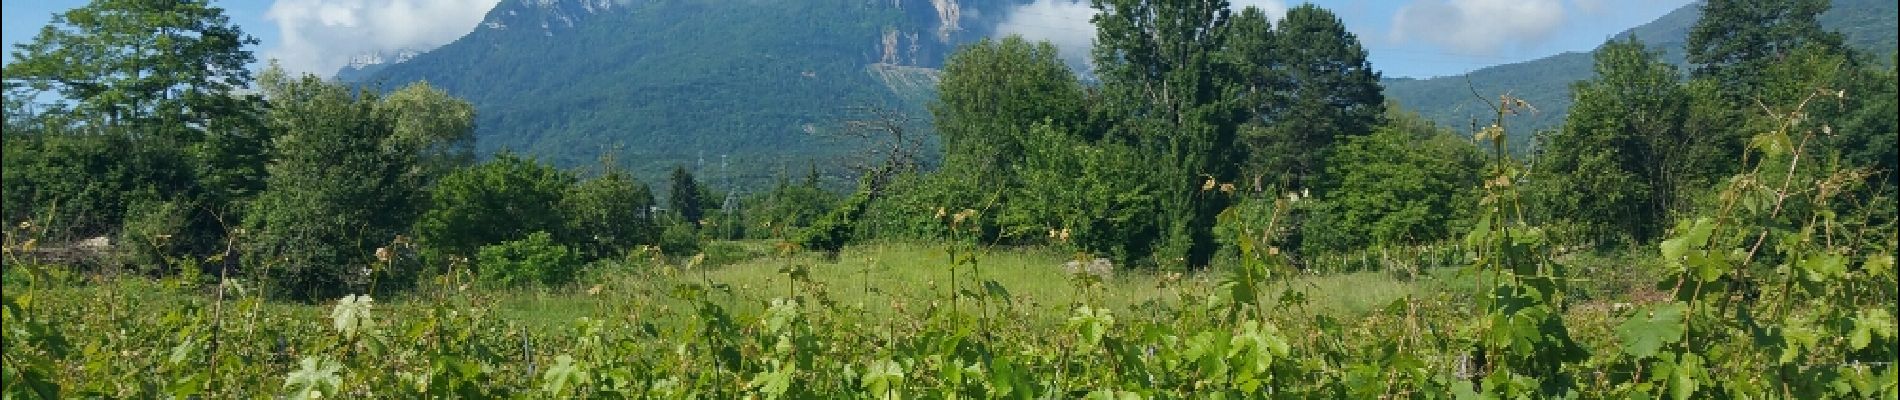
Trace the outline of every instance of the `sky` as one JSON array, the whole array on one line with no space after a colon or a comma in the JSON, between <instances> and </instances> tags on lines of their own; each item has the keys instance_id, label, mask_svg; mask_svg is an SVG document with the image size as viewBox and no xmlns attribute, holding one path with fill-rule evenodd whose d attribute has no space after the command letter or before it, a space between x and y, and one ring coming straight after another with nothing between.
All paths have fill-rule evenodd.
<instances>
[{"instance_id":1,"label":"sky","mask_svg":"<svg viewBox=\"0 0 1900 400\"><path fill-rule=\"evenodd\" d=\"M1422 78L1457 75L1488 66L1526 61L1564 52L1591 50L1618 32L1655 19L1691 0L1337 0L1313 2L1336 13L1369 50L1372 65L1388 77ZM290 71L329 75L348 62L350 57L368 52L434 48L469 33L497 0L258 0L216 2L239 27L262 42L254 50L260 60L276 59ZM1086 53L1093 31L1087 20L1092 13L1084 0L1041 0L1013 8L1001 26L1002 31L1055 42L1066 55L1079 58ZM3 59L10 60L14 45L27 41L58 12L86 4L85 0L0 0L0 38L7 46ZM1231 0L1235 7L1256 6L1277 17L1291 4L1284 0Z\"/></svg>"}]
</instances>

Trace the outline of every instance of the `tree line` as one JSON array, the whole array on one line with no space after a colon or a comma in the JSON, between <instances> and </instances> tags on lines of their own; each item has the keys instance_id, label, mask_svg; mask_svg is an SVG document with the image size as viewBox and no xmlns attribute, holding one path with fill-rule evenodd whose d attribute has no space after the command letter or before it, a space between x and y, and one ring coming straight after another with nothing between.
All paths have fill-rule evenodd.
<instances>
[{"instance_id":1,"label":"tree line","mask_svg":"<svg viewBox=\"0 0 1900 400\"><path fill-rule=\"evenodd\" d=\"M1803 174L1851 167L1864 172L1837 182L1838 203L1814 204L1876 231L1893 225L1895 152L1894 67L1848 49L1813 21L1826 1L1713 0L1692 34L1687 77L1635 38L1613 41L1596 54L1596 76L1572 87L1577 104L1561 129L1539 134L1540 152L1523 161L1489 159L1471 137L1432 124L1386 101L1364 47L1332 12L1314 5L1295 6L1277 21L1255 8L1234 10L1224 1L1096 0L1093 82L1086 82L1061 61L1054 46L1009 36L966 45L947 60L931 115L945 149L941 168L924 172L913 159L870 169L854 194L842 195L820 189L817 174L742 198L726 196L676 167L662 205L653 189L604 160L596 171L565 171L511 152L481 157L472 151L474 107L422 82L381 94L271 68L253 77L250 39L207 2L98 1L59 15L6 66L5 218L35 222L40 235L59 241L110 235L130 251L129 263L159 274L190 268L258 274L291 298L323 298L375 284L399 287L425 274L467 273L505 284L559 283L587 262L648 254L696 255L704 238L765 238L827 252L866 238L946 239L944 220L971 218L985 244L1058 246L1151 268L1201 268L1236 254L1234 219L1286 218L1269 234L1299 260L1381 246L1442 243L1477 223L1472 204L1483 198L1487 161L1518 164L1528 216L1579 243L1613 245L1650 242L1687 211L1714 206L1721 181L1738 172L1745 149L1795 147L1753 136L1779 122L1752 109L1785 106L1823 88L1839 92L1803 109L1830 122Z\"/></svg>"}]
</instances>

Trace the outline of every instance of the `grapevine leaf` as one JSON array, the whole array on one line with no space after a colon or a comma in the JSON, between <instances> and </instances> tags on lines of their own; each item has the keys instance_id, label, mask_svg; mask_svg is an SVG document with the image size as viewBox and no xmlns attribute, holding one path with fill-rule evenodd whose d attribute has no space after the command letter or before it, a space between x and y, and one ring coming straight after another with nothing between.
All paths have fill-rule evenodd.
<instances>
[{"instance_id":1,"label":"grapevine leaf","mask_svg":"<svg viewBox=\"0 0 1900 400\"><path fill-rule=\"evenodd\" d=\"M1671 375L1669 388L1672 398L1676 400L1688 400L1698 389L1700 384L1696 379L1702 372L1701 358L1693 353L1683 354L1681 362Z\"/></svg>"},{"instance_id":2,"label":"grapevine leaf","mask_svg":"<svg viewBox=\"0 0 1900 400\"><path fill-rule=\"evenodd\" d=\"M1669 303L1656 306L1627 320L1616 328L1617 334L1623 343L1622 350L1625 354L1640 358L1653 357L1663 345L1679 341L1683 334L1682 319L1685 306L1680 303Z\"/></svg>"},{"instance_id":3,"label":"grapevine leaf","mask_svg":"<svg viewBox=\"0 0 1900 400\"><path fill-rule=\"evenodd\" d=\"M353 338L362 330L368 328L371 322L371 311L373 304L373 299L367 295L347 295L340 300L331 313L333 327L348 338Z\"/></svg>"},{"instance_id":4,"label":"grapevine leaf","mask_svg":"<svg viewBox=\"0 0 1900 400\"><path fill-rule=\"evenodd\" d=\"M1714 228L1712 220L1705 218L1700 218L1691 223L1686 221L1678 226L1678 231L1683 233L1677 236L1663 241L1660 248L1664 261L1675 266L1681 266L1684 258L1690 250L1698 246L1705 245Z\"/></svg>"},{"instance_id":5,"label":"grapevine leaf","mask_svg":"<svg viewBox=\"0 0 1900 400\"><path fill-rule=\"evenodd\" d=\"M549 368L542 377L544 381L542 389L554 396L560 396L568 387L576 384L580 381L585 379L585 372L576 366L571 356L563 354L557 357L554 365Z\"/></svg>"},{"instance_id":6,"label":"grapevine leaf","mask_svg":"<svg viewBox=\"0 0 1900 400\"><path fill-rule=\"evenodd\" d=\"M1868 308L1859 311L1854 319L1854 328L1850 335L1850 344L1854 350L1861 350L1872 344L1873 337L1877 335L1882 338L1892 338L1895 333L1895 322L1890 314L1883 308Z\"/></svg>"}]
</instances>

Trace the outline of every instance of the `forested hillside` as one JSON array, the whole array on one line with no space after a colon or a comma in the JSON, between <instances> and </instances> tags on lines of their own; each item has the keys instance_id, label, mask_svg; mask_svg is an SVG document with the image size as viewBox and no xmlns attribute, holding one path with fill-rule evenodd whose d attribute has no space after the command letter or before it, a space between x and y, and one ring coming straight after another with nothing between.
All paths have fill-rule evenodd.
<instances>
[{"instance_id":1,"label":"forested hillside","mask_svg":"<svg viewBox=\"0 0 1900 400\"><path fill-rule=\"evenodd\" d=\"M1473 88L1479 93L1511 92L1534 105L1538 111L1516 121L1516 134L1511 139L1514 149L1523 150L1534 132L1557 127L1563 120L1571 105L1570 83L1591 77L1590 54L1572 52L1524 62L1482 68L1463 75L1423 79L1389 78L1383 82L1389 95L1403 106L1445 126L1467 127L1475 120L1482 122L1489 114L1484 101L1470 95ZM1833 0L1831 9L1817 18L1823 28L1844 34L1848 46L1861 50L1870 62L1890 63L1900 32L1900 5L1887 0ZM1651 22L1619 33L1615 38L1638 38L1662 54L1660 59L1677 66L1686 66L1686 46L1692 28L1701 15L1703 2L1698 1L1671 12Z\"/></svg>"},{"instance_id":2,"label":"forested hillside","mask_svg":"<svg viewBox=\"0 0 1900 400\"><path fill-rule=\"evenodd\" d=\"M856 142L829 140L819 132L840 130L845 120L861 117L849 109L870 106L921 112L916 82L886 73L898 67L938 67L951 48L987 34L996 18L979 18L984 11L999 12L1009 1L904 1L730 2L726 1L602 2L570 1L545 2L503 1L470 35L405 62L387 66L361 81L391 87L424 80L477 106L477 148L484 152L507 148L566 166L586 165L615 145L622 146L617 156L639 176L656 180L676 164L695 166L706 159L704 173L715 174L720 157L729 156L731 177L754 191L763 190L777 174L800 174L815 162L832 176L846 173L835 158L858 150Z\"/></svg>"}]
</instances>

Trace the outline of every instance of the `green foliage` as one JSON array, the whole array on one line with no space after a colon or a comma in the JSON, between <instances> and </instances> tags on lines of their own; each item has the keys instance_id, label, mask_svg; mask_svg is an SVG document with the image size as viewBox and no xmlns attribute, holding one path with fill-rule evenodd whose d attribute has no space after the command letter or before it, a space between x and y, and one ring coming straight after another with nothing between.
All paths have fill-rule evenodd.
<instances>
[{"instance_id":1,"label":"green foliage","mask_svg":"<svg viewBox=\"0 0 1900 400\"><path fill-rule=\"evenodd\" d=\"M350 289L366 287L373 275L358 273L370 265L372 250L406 232L419 210L423 181L409 178L418 157L413 149L395 146L388 142L395 132L391 116L378 110L378 97L369 93L352 93L349 89L308 76L294 80L282 79L280 71L267 72L261 86L273 105L270 117L271 127L279 131L267 188L251 203L244 222L252 232L247 238L246 261L270 283L270 293L303 300L333 297Z\"/></svg>"},{"instance_id":2,"label":"green foliage","mask_svg":"<svg viewBox=\"0 0 1900 400\"><path fill-rule=\"evenodd\" d=\"M577 243L582 254L591 259L607 258L621 253L637 245L659 244L660 228L652 213L655 203L651 190L643 183L638 182L622 171L612 168L606 174L580 182L570 187L560 200L565 222L565 232Z\"/></svg>"},{"instance_id":3,"label":"green foliage","mask_svg":"<svg viewBox=\"0 0 1900 400\"><path fill-rule=\"evenodd\" d=\"M241 47L259 43L231 24L222 9L203 2L136 0L98 0L53 16L53 23L41 29L32 41L18 46L15 59L4 71L8 83L24 81L36 91L53 91L76 104L71 110L78 118L116 129L130 129L171 140L172 146L197 142L214 121L230 114L244 100L227 95L230 90L246 86L252 79L247 65L255 60L250 52Z\"/></svg>"},{"instance_id":4,"label":"green foliage","mask_svg":"<svg viewBox=\"0 0 1900 400\"><path fill-rule=\"evenodd\" d=\"M431 179L438 178L453 170L473 163L475 109L469 102L455 97L424 82L417 82L386 94L379 105L383 111L394 115L394 132L389 140L392 146L416 150L418 154L419 173Z\"/></svg>"},{"instance_id":5,"label":"green foliage","mask_svg":"<svg viewBox=\"0 0 1900 400\"><path fill-rule=\"evenodd\" d=\"M675 255L691 255L699 252L701 248L701 239L694 227L683 222L676 221L663 224L657 245L664 254Z\"/></svg>"},{"instance_id":6,"label":"green foliage","mask_svg":"<svg viewBox=\"0 0 1900 400\"><path fill-rule=\"evenodd\" d=\"M1566 266L1553 259L1554 250L1543 228L1529 223L1520 206L1523 196L1516 183L1526 175L1508 155L1504 124L1506 115L1520 112L1523 103L1506 95L1499 98L1494 123L1474 136L1490 145L1490 159L1481 176L1484 192L1478 203L1478 221L1465 237L1465 246L1471 250L1475 259L1460 274L1478 277L1471 296L1477 308L1468 355L1476 363L1472 379L1475 388L1459 387L1501 397L1558 397L1574 394L1581 383L1576 375L1566 373L1590 354L1574 337L1564 316L1569 306L1569 276Z\"/></svg>"},{"instance_id":7,"label":"green foliage","mask_svg":"<svg viewBox=\"0 0 1900 400\"><path fill-rule=\"evenodd\" d=\"M1226 205L1228 197L1201 190L1207 181L1233 182L1238 175L1237 167L1243 153L1236 144L1236 127L1246 116L1247 108L1236 100L1240 99L1235 58L1222 53L1227 47L1228 4L1224 1L1182 3L1140 0L1097 0L1090 3L1100 12L1091 19L1098 26L1093 56L1097 74L1101 80L1105 106L1100 110L1113 119L1105 139L1134 145L1145 158L1138 162L1154 171L1150 178L1160 212L1157 217L1161 232L1157 254L1161 260L1196 267L1204 266L1216 251L1211 231L1216 216Z\"/></svg>"},{"instance_id":8,"label":"green foliage","mask_svg":"<svg viewBox=\"0 0 1900 400\"><path fill-rule=\"evenodd\" d=\"M523 238L533 232L562 232L567 220L562 212L564 197L574 186L575 178L569 173L555 169L534 159L503 152L491 160L467 169L458 170L443 178L430 189L430 207L416 223L415 231L422 244L446 255L472 256L482 246ZM593 209L581 212L597 214L613 210ZM596 199L577 199L581 202Z\"/></svg>"},{"instance_id":9,"label":"green foliage","mask_svg":"<svg viewBox=\"0 0 1900 400\"><path fill-rule=\"evenodd\" d=\"M18 45L4 73L8 92L6 217L17 220L32 216L56 227L53 239L66 240L115 235L129 217L127 207L147 201L192 204L179 212L184 220L172 232L178 254L198 256L209 252L239 217L242 204L263 187L263 169L271 132L261 127L261 104L255 96L234 94L234 90L250 85L252 54L242 46L258 43L231 24L223 10L203 2L100 0L60 13L29 42Z\"/></svg>"},{"instance_id":10,"label":"green foliage","mask_svg":"<svg viewBox=\"0 0 1900 400\"><path fill-rule=\"evenodd\" d=\"M191 180L183 172L190 171L177 148L139 146L132 138L120 135L93 135L65 133L30 133L11 131L6 134L4 172L6 179L6 217L13 221L35 219L52 228L49 239L74 240L113 234L127 216L126 206L143 197L155 197L155 193L180 193L186 191Z\"/></svg>"},{"instance_id":11,"label":"green foliage","mask_svg":"<svg viewBox=\"0 0 1900 400\"><path fill-rule=\"evenodd\" d=\"M703 264L709 267L725 266L748 261L762 257L766 255L764 251L739 242L719 241L714 241L704 244L702 251L705 256Z\"/></svg>"},{"instance_id":12,"label":"green foliage","mask_svg":"<svg viewBox=\"0 0 1900 400\"><path fill-rule=\"evenodd\" d=\"M1378 74L1367 61L1367 53L1358 40L1333 13L1312 4L1305 4L1289 10L1266 40L1273 42L1267 49L1241 49L1237 51L1248 71L1247 79L1255 79L1256 125L1242 130L1249 152L1247 177L1262 185L1308 188L1323 184L1315 179L1325 170L1323 161L1336 143L1347 138L1371 133L1385 114L1385 102ZM1253 31L1266 27L1263 16L1245 13L1234 21L1255 21ZM1238 35L1230 40L1246 40Z\"/></svg>"},{"instance_id":13,"label":"green foliage","mask_svg":"<svg viewBox=\"0 0 1900 400\"><path fill-rule=\"evenodd\" d=\"M178 234L186 231L191 205L177 201L142 200L128 207L128 216L115 242L124 248L124 254L131 265L154 268L159 272L178 272L171 270L171 260L183 247L180 242L188 239Z\"/></svg>"},{"instance_id":14,"label":"green foliage","mask_svg":"<svg viewBox=\"0 0 1900 400\"><path fill-rule=\"evenodd\" d=\"M876 188L872 187L872 178L867 175L860 183L859 189L810 226L799 232L791 241L806 250L821 251L831 254L835 254L852 241L857 228L874 198Z\"/></svg>"},{"instance_id":15,"label":"green foliage","mask_svg":"<svg viewBox=\"0 0 1900 400\"><path fill-rule=\"evenodd\" d=\"M1687 62L1695 66L1695 76L1715 79L1730 99L1742 99L1754 95L1769 86L1754 77L1768 65L1805 46L1817 46L1837 51L1843 48L1841 35L1824 29L1817 18L1830 8L1830 0L1711 0L1702 7L1702 16L1690 31L1687 42Z\"/></svg>"},{"instance_id":16,"label":"green foliage","mask_svg":"<svg viewBox=\"0 0 1900 400\"><path fill-rule=\"evenodd\" d=\"M1695 175L1710 169L1689 162L1727 160L1719 132L1692 132L1687 120L1692 102L1674 67L1662 62L1640 42L1632 40L1608 43L1597 51L1596 78L1575 84L1575 102L1564 127L1551 139L1537 161L1538 174L1532 180L1542 188L1546 212L1553 217L1583 225L1591 237L1629 235L1632 240L1646 241L1660 233L1661 223L1685 202L1684 191L1711 183L1716 177ZM1589 196L1564 196L1563 193L1593 193ZM1716 156L1698 159L1698 151Z\"/></svg>"},{"instance_id":17,"label":"green foliage","mask_svg":"<svg viewBox=\"0 0 1900 400\"><path fill-rule=\"evenodd\" d=\"M572 281L581 265L580 255L565 246L554 242L550 233L538 230L518 239L481 246L476 257L476 268L483 281L502 287L511 287L535 284L557 285Z\"/></svg>"},{"instance_id":18,"label":"green foliage","mask_svg":"<svg viewBox=\"0 0 1900 400\"><path fill-rule=\"evenodd\" d=\"M755 195L744 202L747 206L744 213L746 219L735 223L751 223L763 229L747 230L749 236L755 238L784 238L792 233L810 226L835 206L839 200L837 195L819 187L815 174L801 184L793 184L783 181L771 191Z\"/></svg>"},{"instance_id":19,"label":"green foliage","mask_svg":"<svg viewBox=\"0 0 1900 400\"><path fill-rule=\"evenodd\" d=\"M1833 166L1799 167L1799 160L1819 150L1815 126L1827 122L1789 116L1802 115L1823 92L1769 109L1778 125L1752 139L1748 165L1718 193L1722 207L1699 211L1694 219L1683 219L1658 247L1665 276L1656 285L1669 294L1666 302L1633 314L1617 328L1626 356L1604 361L1614 373L1609 393L1625 396L1707 397L1751 393L1774 393L1797 398L1871 398L1894 395L1892 367L1868 367L1900 358L1900 346L1888 336L1895 284L1892 237L1843 235L1863 228L1862 221L1829 217L1865 205L1828 205L1833 197L1850 192L1865 172Z\"/></svg>"},{"instance_id":20,"label":"green foliage","mask_svg":"<svg viewBox=\"0 0 1900 400\"><path fill-rule=\"evenodd\" d=\"M858 223L860 235L882 239L935 240L945 238L942 220L943 214L952 210L992 208L998 205L1003 193L982 193L975 188L982 184L978 178L948 173L931 173L927 174L907 173L898 175L887 185L882 196L868 206L865 217ZM994 215L984 215L971 224L981 228L980 240L993 241L998 234Z\"/></svg>"},{"instance_id":21,"label":"green foliage","mask_svg":"<svg viewBox=\"0 0 1900 400\"><path fill-rule=\"evenodd\" d=\"M1126 263L1144 258L1152 252L1158 228L1152 216L1159 212L1149 178L1154 173L1137 162L1142 158L1131 147L1110 142L1090 144L1075 135L1044 124L1037 124L1024 138L1026 153L1014 172L1023 184L1008 193L1013 201L1000 211L1001 238L1019 241L1046 238L1051 242L1067 242L1079 250Z\"/></svg>"},{"instance_id":22,"label":"green foliage","mask_svg":"<svg viewBox=\"0 0 1900 400\"><path fill-rule=\"evenodd\" d=\"M706 195L706 190L697 183L691 172L682 165L675 167L669 178L669 186L668 205L671 211L685 223L695 228L700 227L705 217L705 205L712 197Z\"/></svg>"},{"instance_id":23,"label":"green foliage","mask_svg":"<svg viewBox=\"0 0 1900 400\"><path fill-rule=\"evenodd\" d=\"M966 46L951 55L944 67L937 100L931 108L945 151L945 172L977 178L989 193L1013 185L1016 179L1013 164L1024 157L1032 125L1054 123L1059 130L1073 129L1083 121L1083 87L1058 56L1057 48L1047 42L1031 43L1015 35L996 41L986 40Z\"/></svg>"},{"instance_id":24,"label":"green foliage","mask_svg":"<svg viewBox=\"0 0 1900 400\"><path fill-rule=\"evenodd\" d=\"M1415 115L1398 114L1369 135L1348 138L1334 150L1327 163L1334 186L1325 187L1302 228L1307 233L1301 243L1303 249L1343 251L1373 245L1397 245L1431 243L1449 239L1452 232L1461 230L1471 219L1466 205L1475 201L1474 189L1480 185L1476 173L1482 166L1482 156L1471 143Z\"/></svg>"}]
</instances>

